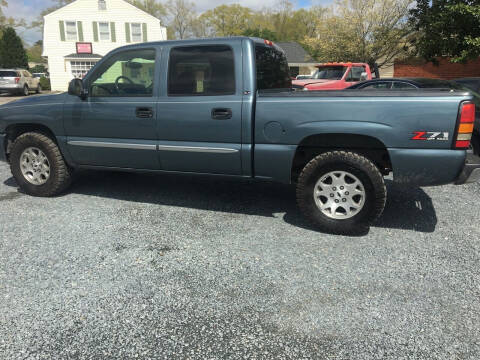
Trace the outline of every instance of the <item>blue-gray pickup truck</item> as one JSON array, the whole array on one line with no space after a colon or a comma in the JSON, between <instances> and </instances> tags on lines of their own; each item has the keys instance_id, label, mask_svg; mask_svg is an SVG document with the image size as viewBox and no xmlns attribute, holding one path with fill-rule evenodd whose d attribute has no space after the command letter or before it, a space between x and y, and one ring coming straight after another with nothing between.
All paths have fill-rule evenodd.
<instances>
[{"instance_id":1,"label":"blue-gray pickup truck","mask_svg":"<svg viewBox=\"0 0 480 360\"><path fill-rule=\"evenodd\" d=\"M282 50L270 41L245 37L145 43L116 49L103 58L83 79L72 79L67 93L26 98L0 106L0 157L10 163L12 173L22 191L35 196L53 196L66 190L76 168L212 174L269 180L295 184L299 209L321 230L338 233L352 232L376 219L383 211L386 200L385 176L392 172L394 181L422 186L472 182L480 179L480 159L467 154L475 117L475 109L469 92L422 91L416 92L334 91L312 92L292 92L287 59Z\"/></svg>"}]
</instances>

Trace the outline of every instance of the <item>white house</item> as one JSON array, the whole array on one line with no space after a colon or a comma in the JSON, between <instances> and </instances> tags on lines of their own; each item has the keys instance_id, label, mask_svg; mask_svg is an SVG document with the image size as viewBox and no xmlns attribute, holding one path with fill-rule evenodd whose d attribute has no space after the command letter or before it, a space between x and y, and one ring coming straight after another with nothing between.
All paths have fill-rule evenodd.
<instances>
[{"instance_id":1,"label":"white house","mask_svg":"<svg viewBox=\"0 0 480 360\"><path fill-rule=\"evenodd\" d=\"M67 91L69 81L75 77L83 77L90 68L111 50L124 45L141 42L167 40L166 27L161 26L160 20L123 0L77 0L43 17L44 19L43 56L48 58L48 63L52 90Z\"/></svg>"}]
</instances>

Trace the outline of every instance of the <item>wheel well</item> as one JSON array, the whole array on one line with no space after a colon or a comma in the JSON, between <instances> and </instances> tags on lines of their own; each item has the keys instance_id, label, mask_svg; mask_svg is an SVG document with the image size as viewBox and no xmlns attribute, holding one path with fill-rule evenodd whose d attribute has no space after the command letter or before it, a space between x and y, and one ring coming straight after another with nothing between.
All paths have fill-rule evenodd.
<instances>
[{"instance_id":1,"label":"wheel well","mask_svg":"<svg viewBox=\"0 0 480 360\"><path fill-rule=\"evenodd\" d=\"M23 124L19 124L11 125L6 128L6 148L7 160L10 153L11 147L17 137L25 133L30 132L38 132L43 134L51 138L56 144L56 138L52 131L47 127L43 125L37 124L30 124L27 123Z\"/></svg>"},{"instance_id":2,"label":"wheel well","mask_svg":"<svg viewBox=\"0 0 480 360\"><path fill-rule=\"evenodd\" d=\"M385 145L379 140L371 136L350 134L334 134L318 134L307 137L301 141L296 150L292 165L291 178L292 182L296 182L298 176L307 163L319 154L329 151L336 150L349 150L360 154L368 158L378 167L382 174L387 175L392 171L391 161Z\"/></svg>"}]
</instances>

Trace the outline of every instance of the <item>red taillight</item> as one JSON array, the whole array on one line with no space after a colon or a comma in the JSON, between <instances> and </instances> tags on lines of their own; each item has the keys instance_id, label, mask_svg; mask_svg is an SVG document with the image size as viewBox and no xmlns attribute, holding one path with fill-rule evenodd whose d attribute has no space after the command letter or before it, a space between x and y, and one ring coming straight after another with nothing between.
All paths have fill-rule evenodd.
<instances>
[{"instance_id":1,"label":"red taillight","mask_svg":"<svg viewBox=\"0 0 480 360\"><path fill-rule=\"evenodd\" d=\"M455 141L455 149L467 149L470 145L475 119L475 104L467 102L461 105L459 123L458 122L457 135Z\"/></svg>"},{"instance_id":2,"label":"red taillight","mask_svg":"<svg viewBox=\"0 0 480 360\"><path fill-rule=\"evenodd\" d=\"M20 77L15 77L15 83L18 84L20 80Z\"/></svg>"}]
</instances>

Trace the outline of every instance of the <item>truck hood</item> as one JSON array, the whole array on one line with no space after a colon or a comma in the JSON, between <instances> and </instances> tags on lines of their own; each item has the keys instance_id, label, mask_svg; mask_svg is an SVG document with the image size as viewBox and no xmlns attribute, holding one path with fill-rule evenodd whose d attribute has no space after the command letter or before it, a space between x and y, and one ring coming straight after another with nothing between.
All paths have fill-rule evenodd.
<instances>
[{"instance_id":1,"label":"truck hood","mask_svg":"<svg viewBox=\"0 0 480 360\"><path fill-rule=\"evenodd\" d=\"M30 106L40 104L59 103L63 103L66 93L62 93L58 94L49 94L34 96L24 97L14 101L1 105L0 104L0 109L4 109L12 107L26 106Z\"/></svg>"}]
</instances>

